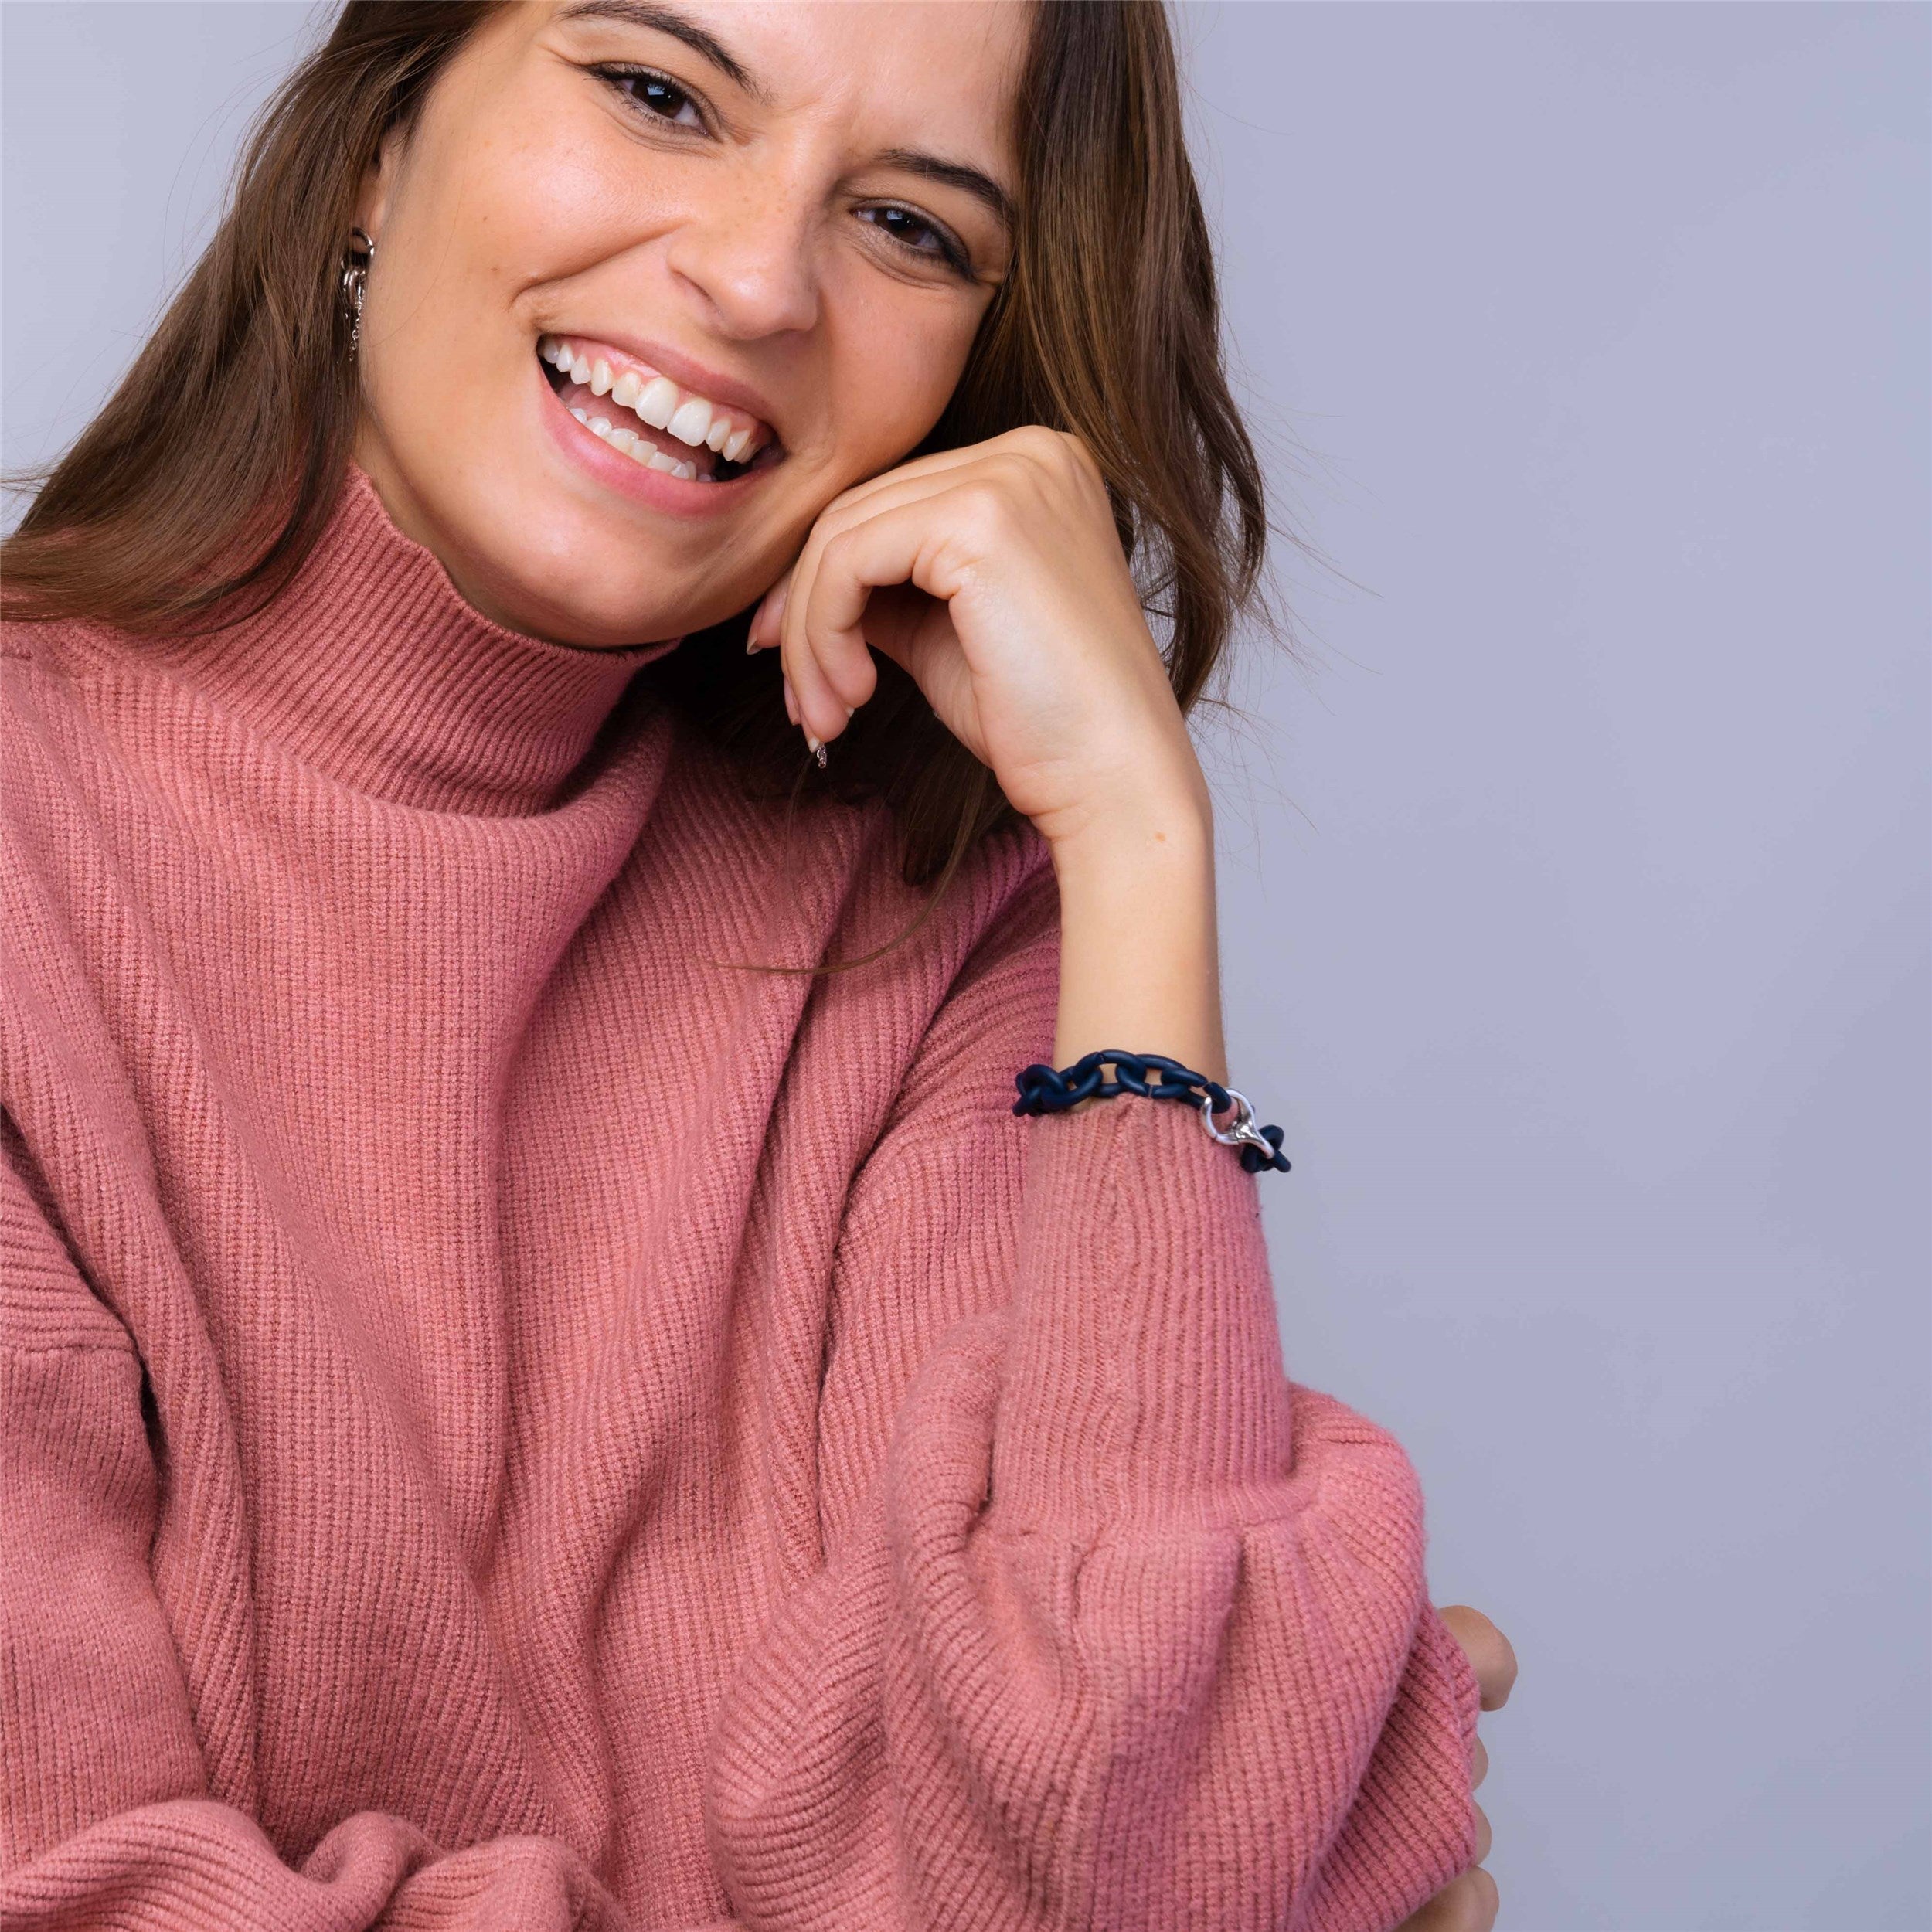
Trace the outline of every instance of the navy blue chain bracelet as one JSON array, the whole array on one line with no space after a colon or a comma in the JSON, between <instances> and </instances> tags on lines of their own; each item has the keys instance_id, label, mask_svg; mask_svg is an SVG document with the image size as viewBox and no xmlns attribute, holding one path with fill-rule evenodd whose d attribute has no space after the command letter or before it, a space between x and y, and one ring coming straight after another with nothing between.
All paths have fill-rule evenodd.
<instances>
[{"instance_id":1,"label":"navy blue chain bracelet","mask_svg":"<svg viewBox=\"0 0 1932 1932\"><path fill-rule=\"evenodd\" d=\"M1145 1097L1197 1103L1206 1130L1216 1141L1239 1146L1241 1164L1247 1172L1291 1171L1291 1163L1281 1151L1284 1131L1276 1124L1257 1128L1251 1105L1244 1096L1162 1056L1104 1049L1089 1053L1064 1070L1036 1062L1015 1077L1020 1097L1012 1110L1016 1114L1042 1114L1067 1109L1090 1097L1111 1097L1127 1091ZM1226 1130L1216 1127L1213 1117L1232 1106L1237 1109L1234 1124ZM1117 1078L1103 1080L1100 1070L1104 1063L1115 1066ZM1165 1077L1149 1081L1150 1068Z\"/></svg>"}]
</instances>

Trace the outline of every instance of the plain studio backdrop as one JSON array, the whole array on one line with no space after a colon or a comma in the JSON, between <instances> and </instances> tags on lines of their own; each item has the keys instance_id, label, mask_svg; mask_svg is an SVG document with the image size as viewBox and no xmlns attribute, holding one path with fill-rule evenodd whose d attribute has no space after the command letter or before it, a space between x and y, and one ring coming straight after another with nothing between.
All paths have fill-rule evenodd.
<instances>
[{"instance_id":1,"label":"plain studio backdrop","mask_svg":"<svg viewBox=\"0 0 1932 1932\"><path fill-rule=\"evenodd\" d=\"M1280 549L1302 658L1246 653L1238 726L1201 725L1219 805L1226 992L1233 1081L1287 1131L1294 1172L1262 1181L1289 1371L1393 1427L1423 1474L1435 1597L1485 1608L1514 1639L1522 1673L1510 1708L1484 1720L1504 1927L1920 1932L1930 1923L1927 1376L1932 998L1928 998L1928 87L1932 15L1918 5L1240 5L1182 6L1196 151L1222 255L1230 351L1287 518L1321 554ZM97 407L206 236L246 120L317 28L307 5L5 3L4 37L4 461L19 465L61 447Z\"/></svg>"}]
</instances>

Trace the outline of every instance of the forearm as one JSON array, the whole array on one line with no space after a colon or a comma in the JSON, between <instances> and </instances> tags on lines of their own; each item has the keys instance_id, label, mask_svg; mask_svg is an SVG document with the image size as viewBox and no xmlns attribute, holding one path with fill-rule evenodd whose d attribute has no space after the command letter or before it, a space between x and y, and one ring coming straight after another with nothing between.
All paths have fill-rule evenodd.
<instances>
[{"instance_id":1,"label":"forearm","mask_svg":"<svg viewBox=\"0 0 1932 1932\"><path fill-rule=\"evenodd\" d=\"M1132 810L1107 815L1096 827L1053 846L1062 913L1061 975L1056 1039L1056 1064L1063 1067L1090 1052L1110 1048L1164 1055L1221 1083L1227 1080L1219 990L1212 808L1204 787L1168 787L1137 801Z\"/></svg>"}]
</instances>

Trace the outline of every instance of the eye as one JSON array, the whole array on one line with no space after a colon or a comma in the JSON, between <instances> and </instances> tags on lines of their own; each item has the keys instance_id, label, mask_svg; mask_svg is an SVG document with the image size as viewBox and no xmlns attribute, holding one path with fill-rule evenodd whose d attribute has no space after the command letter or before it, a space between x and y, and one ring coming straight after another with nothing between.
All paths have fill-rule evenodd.
<instances>
[{"instance_id":1,"label":"eye","mask_svg":"<svg viewBox=\"0 0 1932 1932\"><path fill-rule=\"evenodd\" d=\"M964 247L949 233L927 218L911 209L893 205L878 205L861 211L861 216L876 215L886 219L872 224L881 227L906 253L944 264L961 275L970 274L971 264ZM936 246L920 246L907 239L908 233L923 233Z\"/></svg>"},{"instance_id":2,"label":"eye","mask_svg":"<svg viewBox=\"0 0 1932 1932\"><path fill-rule=\"evenodd\" d=\"M702 130L705 122L694 97L678 83L658 71L641 67L603 65L589 70L613 87L629 106L650 117L677 126L676 116L681 108L689 107L697 117L696 126Z\"/></svg>"}]
</instances>

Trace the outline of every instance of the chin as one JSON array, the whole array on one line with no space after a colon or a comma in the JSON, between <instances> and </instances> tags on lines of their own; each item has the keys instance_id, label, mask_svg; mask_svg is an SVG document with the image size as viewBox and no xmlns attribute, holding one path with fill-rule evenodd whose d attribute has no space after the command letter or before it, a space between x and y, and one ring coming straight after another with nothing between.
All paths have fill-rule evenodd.
<instances>
[{"instance_id":1,"label":"chin","mask_svg":"<svg viewBox=\"0 0 1932 1932\"><path fill-rule=\"evenodd\" d=\"M634 558L621 573L600 566L600 557L619 545L619 535L601 531L565 506L553 505L540 536L533 519L501 503L486 508L470 526L478 534L455 546L468 561L457 587L473 606L509 628L558 642L588 646L624 646L680 638L697 627L665 607L664 575L654 579Z\"/></svg>"},{"instance_id":2,"label":"chin","mask_svg":"<svg viewBox=\"0 0 1932 1932\"><path fill-rule=\"evenodd\" d=\"M515 629L558 642L586 647L622 647L679 638L696 626L682 624L675 616L665 616L641 594L635 602L612 600L587 604L561 586L553 594L539 583L505 580L493 599L496 620Z\"/></svg>"}]
</instances>

